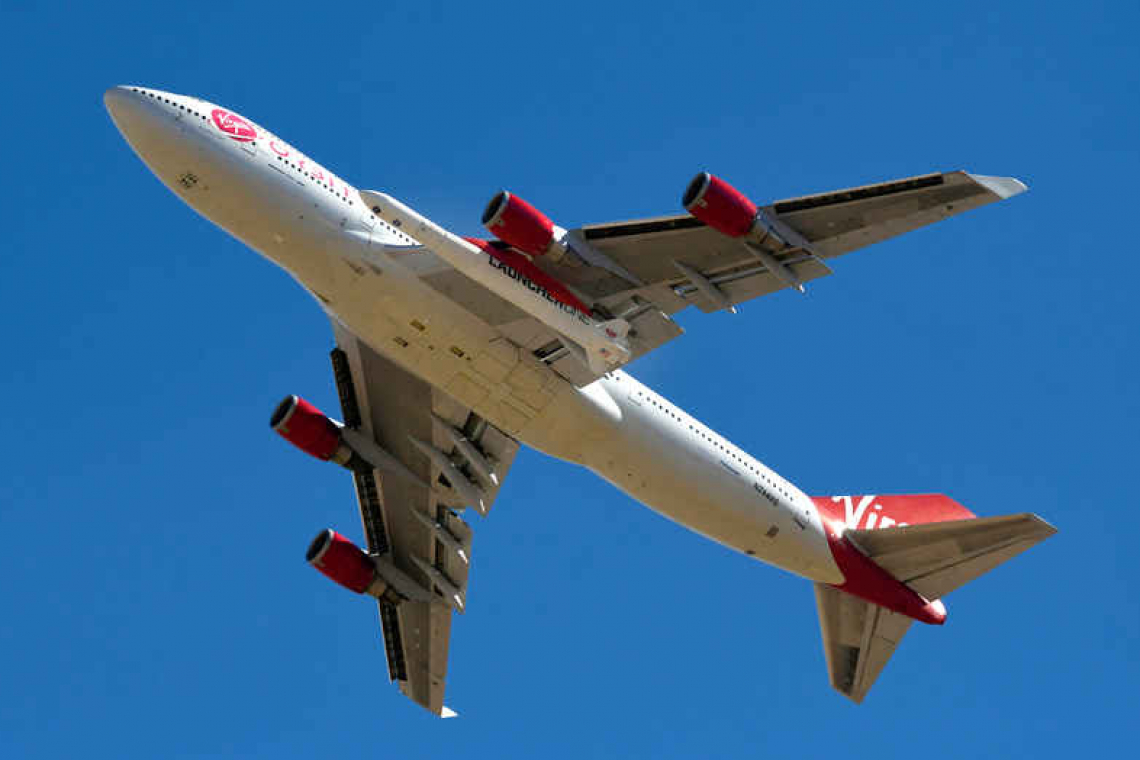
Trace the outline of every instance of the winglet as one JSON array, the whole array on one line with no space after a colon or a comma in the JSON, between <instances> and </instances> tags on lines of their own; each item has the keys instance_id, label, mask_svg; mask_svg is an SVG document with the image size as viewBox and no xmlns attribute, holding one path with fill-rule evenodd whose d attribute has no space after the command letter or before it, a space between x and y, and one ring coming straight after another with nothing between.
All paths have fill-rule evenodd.
<instances>
[{"instance_id":1,"label":"winglet","mask_svg":"<svg viewBox=\"0 0 1140 760\"><path fill-rule=\"evenodd\" d=\"M439 716L444 719L456 717L459 716L457 712L451 709L446 706L442 706Z\"/></svg>"},{"instance_id":2,"label":"winglet","mask_svg":"<svg viewBox=\"0 0 1140 760\"><path fill-rule=\"evenodd\" d=\"M1022 193L1028 189L1026 185L1018 179L1010 177L994 177L981 175L967 174L970 178L1003 200Z\"/></svg>"}]
</instances>

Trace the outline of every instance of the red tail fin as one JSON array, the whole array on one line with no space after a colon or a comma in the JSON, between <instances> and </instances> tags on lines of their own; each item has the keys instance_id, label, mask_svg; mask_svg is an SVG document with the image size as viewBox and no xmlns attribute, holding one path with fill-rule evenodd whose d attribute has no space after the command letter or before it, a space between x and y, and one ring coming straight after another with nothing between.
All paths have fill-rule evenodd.
<instances>
[{"instance_id":1,"label":"red tail fin","mask_svg":"<svg viewBox=\"0 0 1140 760\"><path fill-rule=\"evenodd\" d=\"M895 495L849 495L811 498L825 521L841 522L849 528L858 530L882 528L898 525L912 525L966 519L976 517L973 513L949 497L941 494Z\"/></svg>"}]
</instances>

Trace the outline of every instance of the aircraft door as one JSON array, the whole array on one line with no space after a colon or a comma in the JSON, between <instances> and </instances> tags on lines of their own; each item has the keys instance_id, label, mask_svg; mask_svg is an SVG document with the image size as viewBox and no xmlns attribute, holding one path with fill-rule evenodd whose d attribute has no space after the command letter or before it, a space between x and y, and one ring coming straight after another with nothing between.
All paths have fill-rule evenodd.
<instances>
[{"instance_id":1,"label":"aircraft door","mask_svg":"<svg viewBox=\"0 0 1140 760\"><path fill-rule=\"evenodd\" d=\"M374 237L377 219L368 208L362 205L359 214L359 223L369 241L370 245L375 243Z\"/></svg>"}]
</instances>

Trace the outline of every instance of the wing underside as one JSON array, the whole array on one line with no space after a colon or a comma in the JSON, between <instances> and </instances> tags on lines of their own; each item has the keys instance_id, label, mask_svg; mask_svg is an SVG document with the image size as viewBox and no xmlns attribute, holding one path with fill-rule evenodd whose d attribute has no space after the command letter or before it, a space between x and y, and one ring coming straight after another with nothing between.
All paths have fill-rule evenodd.
<instances>
[{"instance_id":1,"label":"wing underside","mask_svg":"<svg viewBox=\"0 0 1140 760\"><path fill-rule=\"evenodd\" d=\"M611 268L538 260L538 264L603 303L615 306L637 293L670 315L691 304L708 313L792 286L779 277L739 240L724 236L688 214L674 216L588 226L576 232L582 239L618 266ZM765 241L775 261L790 268L801 283L830 274L827 260L1022 192L1026 186L1011 178L986 177L959 171L924 175L775 202L760 209L779 239ZM712 300L677 270L677 261L705 275L722 293L724 299ZM642 284L631 288L629 280L615 273L615 268L632 274Z\"/></svg>"},{"instance_id":2,"label":"wing underside","mask_svg":"<svg viewBox=\"0 0 1140 760\"><path fill-rule=\"evenodd\" d=\"M453 611L465 610L473 529L460 515L464 500L448 480L448 474L469 478L485 494L484 509L490 509L517 451L518 443L442 392L386 360L334 322L338 347L331 355L346 427L357 429L394 457L406 470L406 475L377 470L353 474L368 552L383 557L422 586L435 592L437 602L378 600L380 623L390 677L409 698L440 716L451 713L443 704ZM493 471L491 479L476 471L460 452L460 445L473 447ZM438 449L455 469L448 473L423 452L423 444ZM456 433L466 444L456 444Z\"/></svg>"},{"instance_id":3,"label":"wing underside","mask_svg":"<svg viewBox=\"0 0 1140 760\"><path fill-rule=\"evenodd\" d=\"M586 226L568 233L566 254L535 257L534 264L578 296L601 318L621 318L630 323L629 343L632 361L682 334L672 315L691 305L704 312L735 308L738 304L791 287L798 287L831 273L830 260L838 256L1022 192L1026 187L1012 178L987 177L958 171L919 176L770 203L760 211L773 233L756 246L723 235L692 216L678 215ZM552 329L453 269L445 268L423 276L429 284L465 306L513 342L526 349L576 385L585 385L598 375L582 364Z\"/></svg>"}]
</instances>

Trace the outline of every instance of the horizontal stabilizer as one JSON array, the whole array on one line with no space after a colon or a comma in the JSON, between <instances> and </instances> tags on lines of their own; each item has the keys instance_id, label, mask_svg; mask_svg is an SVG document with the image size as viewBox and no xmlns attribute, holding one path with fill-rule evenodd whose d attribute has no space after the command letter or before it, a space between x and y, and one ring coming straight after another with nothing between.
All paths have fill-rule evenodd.
<instances>
[{"instance_id":1,"label":"horizontal stabilizer","mask_svg":"<svg viewBox=\"0 0 1140 760\"><path fill-rule=\"evenodd\" d=\"M857 703L862 701L894 652L912 622L910 618L862 600L828 585L816 583L814 587L825 654L831 686Z\"/></svg>"},{"instance_id":2,"label":"horizontal stabilizer","mask_svg":"<svg viewBox=\"0 0 1140 760\"><path fill-rule=\"evenodd\" d=\"M927 599L935 600L989 571L1055 533L1056 529L1036 515L1024 513L1014 515L951 521L866 530L847 530L845 536L878 565Z\"/></svg>"}]
</instances>

